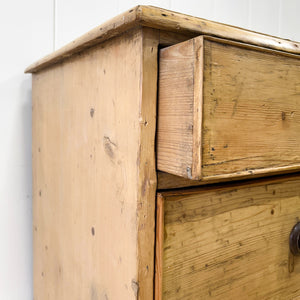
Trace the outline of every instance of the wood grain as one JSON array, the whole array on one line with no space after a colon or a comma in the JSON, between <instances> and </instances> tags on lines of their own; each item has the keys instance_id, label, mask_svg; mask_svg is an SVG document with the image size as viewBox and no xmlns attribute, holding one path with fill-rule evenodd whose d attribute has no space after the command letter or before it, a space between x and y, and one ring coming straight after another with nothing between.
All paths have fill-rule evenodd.
<instances>
[{"instance_id":1,"label":"wood grain","mask_svg":"<svg viewBox=\"0 0 300 300\"><path fill-rule=\"evenodd\" d=\"M172 191L158 194L163 199L164 215L164 228L160 234L164 234L163 249L163 259L157 265L163 264L162 271L162 299L298 299L300 295L299 281L300 277L300 257L294 257L294 269L291 273L289 250L289 235L292 228L300 219L300 176L293 176L278 178L273 181L269 179L238 184L227 184L190 190Z\"/></svg>"},{"instance_id":2,"label":"wood grain","mask_svg":"<svg viewBox=\"0 0 300 300\"><path fill-rule=\"evenodd\" d=\"M168 31L160 30L159 31L159 43L160 47L167 47L181 42L185 41L194 37L194 34L190 33L184 33L186 34L180 33L176 33Z\"/></svg>"},{"instance_id":3,"label":"wood grain","mask_svg":"<svg viewBox=\"0 0 300 300\"><path fill-rule=\"evenodd\" d=\"M203 154L203 177L234 173L268 168L287 167L296 165L300 166L300 112L299 108L300 98L300 59L283 55L270 51L264 52L251 47L247 49L233 44L225 44L213 40L207 42L205 49L204 76L205 83L204 92L204 110L202 156Z\"/></svg>"},{"instance_id":4,"label":"wood grain","mask_svg":"<svg viewBox=\"0 0 300 300\"><path fill-rule=\"evenodd\" d=\"M202 34L220 37L233 40L274 49L300 54L300 43L282 39L235 27L199 18L194 17L179 13L151 6L144 6L140 5L133 8L95 28L72 42L51 54L39 60L28 67L25 72L30 73L36 72L46 67L62 61L71 56L91 47L123 33L132 28L143 25L147 27L154 28L176 33L197 36Z\"/></svg>"},{"instance_id":5,"label":"wood grain","mask_svg":"<svg viewBox=\"0 0 300 300\"><path fill-rule=\"evenodd\" d=\"M203 180L192 180L188 179L168 173L157 171L157 190L165 190L176 189L186 187L201 186L214 184L226 182L234 180L236 182L241 182L244 180L254 179L258 180L262 175L258 173L249 174L249 173L243 175L237 178L233 178L226 176L221 178L217 176L213 178L203 178ZM268 176L268 178L272 178L272 180L278 177L278 175L282 176L284 173L286 177L290 174L300 174L297 170L292 170L284 171L279 168L278 172L272 172L272 176Z\"/></svg>"},{"instance_id":6,"label":"wood grain","mask_svg":"<svg viewBox=\"0 0 300 300\"><path fill-rule=\"evenodd\" d=\"M162 288L163 276L163 256L164 234L164 198L159 194L157 195L156 216L156 242L155 265L155 300L162 300L162 296L163 292Z\"/></svg>"},{"instance_id":7,"label":"wood grain","mask_svg":"<svg viewBox=\"0 0 300 300\"><path fill-rule=\"evenodd\" d=\"M186 42L160 50L159 65L159 84L158 107L157 142L157 166L159 170L184 177L192 177L193 153L193 125L194 103L190 101L194 101L194 67L195 63L194 40L192 39Z\"/></svg>"},{"instance_id":8,"label":"wood grain","mask_svg":"<svg viewBox=\"0 0 300 300\"><path fill-rule=\"evenodd\" d=\"M300 170L300 138L298 133L300 129L300 115L299 110L300 92L298 78L300 78L300 61L298 56L258 47L210 37L199 37L161 50L160 59L157 149L159 170L194 180L212 181L262 175ZM203 43L203 47L195 48L196 41ZM197 145L202 141L202 146ZM202 115L198 110L202 109Z\"/></svg>"},{"instance_id":9,"label":"wood grain","mask_svg":"<svg viewBox=\"0 0 300 300\"><path fill-rule=\"evenodd\" d=\"M136 143L139 147L137 164L138 176L138 186L137 184L138 198L137 216L138 218L138 237L137 235L138 249L137 257L138 263L138 299L153 299L154 293L154 285L153 280L154 276L155 230L155 215L156 185L157 183L155 149L156 120L157 87L158 65L157 58L159 39L159 31L148 28L141 28L142 38L142 67L141 76L142 86L140 91L142 96L139 105L139 139L135 141L131 139L130 142ZM124 161L128 160L124 157Z\"/></svg>"},{"instance_id":10,"label":"wood grain","mask_svg":"<svg viewBox=\"0 0 300 300\"><path fill-rule=\"evenodd\" d=\"M157 171L157 189L160 190L170 189L186 187L192 186L196 186L200 185L207 184L207 182L195 180L186 179L186 178L159 171Z\"/></svg>"},{"instance_id":11,"label":"wood grain","mask_svg":"<svg viewBox=\"0 0 300 300\"><path fill-rule=\"evenodd\" d=\"M155 122L156 74L157 40L152 32L144 32L138 29L108 41L68 60L33 75L33 197L34 299L139 299L153 299L155 198L156 182L154 152Z\"/></svg>"}]
</instances>

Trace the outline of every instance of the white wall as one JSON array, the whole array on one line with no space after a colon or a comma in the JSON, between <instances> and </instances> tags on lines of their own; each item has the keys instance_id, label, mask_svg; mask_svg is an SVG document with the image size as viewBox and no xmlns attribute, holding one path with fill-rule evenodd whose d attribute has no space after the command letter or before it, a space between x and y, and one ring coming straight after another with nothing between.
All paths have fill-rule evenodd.
<instances>
[{"instance_id":1,"label":"white wall","mask_svg":"<svg viewBox=\"0 0 300 300\"><path fill-rule=\"evenodd\" d=\"M269 34L300 41L300 0L155 0L146 2L114 0L107 1L95 0L31 0L23 1L11 0L3 2L0 11L0 36L1 40L0 65L0 101L1 105L0 128L1 139L0 156L0 242L0 299L7 300L32 300L32 230L31 151L31 76L22 74L25 67L37 59L54 50L117 14L122 12L138 4L150 4L213 20L247 28Z\"/></svg>"},{"instance_id":2,"label":"white wall","mask_svg":"<svg viewBox=\"0 0 300 300\"><path fill-rule=\"evenodd\" d=\"M0 300L32 300L32 237L31 230L32 226L31 183L31 76L23 73L24 68L37 58L53 49L53 5L52 0L39 1L35 0L19 1L12 0L1 2L0 17L0 98L0 134L1 138L0 157Z\"/></svg>"}]
</instances>

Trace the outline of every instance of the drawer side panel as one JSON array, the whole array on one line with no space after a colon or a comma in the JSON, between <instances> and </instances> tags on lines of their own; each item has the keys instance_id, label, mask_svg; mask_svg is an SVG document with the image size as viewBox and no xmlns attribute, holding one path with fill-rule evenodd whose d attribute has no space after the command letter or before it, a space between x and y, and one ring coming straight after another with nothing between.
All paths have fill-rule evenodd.
<instances>
[{"instance_id":1,"label":"drawer side panel","mask_svg":"<svg viewBox=\"0 0 300 300\"><path fill-rule=\"evenodd\" d=\"M202 59L202 36L161 50L159 60L159 89L157 137L157 166L159 170L187 178L194 179L200 179L201 174L200 165L200 153L199 151L201 134L200 133L201 128L202 102L202 66L200 63Z\"/></svg>"}]
</instances>

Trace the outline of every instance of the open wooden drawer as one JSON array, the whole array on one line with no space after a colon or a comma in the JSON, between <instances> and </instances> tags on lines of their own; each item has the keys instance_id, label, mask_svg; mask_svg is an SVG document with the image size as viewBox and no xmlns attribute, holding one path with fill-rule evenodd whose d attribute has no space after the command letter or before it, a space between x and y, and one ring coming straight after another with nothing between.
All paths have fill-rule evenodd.
<instances>
[{"instance_id":1,"label":"open wooden drawer","mask_svg":"<svg viewBox=\"0 0 300 300\"><path fill-rule=\"evenodd\" d=\"M201 36L160 50L159 65L158 128L157 135L157 166L159 170L190 179L207 181L261 175L289 172L300 169L300 56L212 37Z\"/></svg>"},{"instance_id":2,"label":"open wooden drawer","mask_svg":"<svg viewBox=\"0 0 300 300\"><path fill-rule=\"evenodd\" d=\"M176 190L158 193L156 249L156 299L300 299L300 257L292 255L289 247L294 247L296 255L300 254L300 222L300 174L292 176L288 176L230 184L211 186L188 190ZM296 223L298 227L292 233L297 238L290 242L290 234Z\"/></svg>"}]
</instances>

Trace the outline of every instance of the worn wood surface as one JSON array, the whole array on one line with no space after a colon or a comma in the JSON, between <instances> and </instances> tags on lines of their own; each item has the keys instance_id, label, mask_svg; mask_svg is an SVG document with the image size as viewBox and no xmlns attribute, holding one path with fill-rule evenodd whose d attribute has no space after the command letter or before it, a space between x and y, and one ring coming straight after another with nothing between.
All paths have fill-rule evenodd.
<instances>
[{"instance_id":1,"label":"worn wood surface","mask_svg":"<svg viewBox=\"0 0 300 300\"><path fill-rule=\"evenodd\" d=\"M300 59L294 55L215 38L204 37L204 47L195 48L195 42L202 43L203 37L199 37L161 50L160 60L158 136L157 140L158 166L159 170L190 179L217 180L237 178L242 177L300 170L300 115L299 111L300 91ZM203 86L196 86L201 79L195 69L203 58ZM198 107L201 109L201 99L203 103L201 134L195 121L200 119ZM202 140L202 147L197 147L198 139ZM195 96L202 93L203 97L196 99Z\"/></svg>"},{"instance_id":2,"label":"worn wood surface","mask_svg":"<svg viewBox=\"0 0 300 300\"><path fill-rule=\"evenodd\" d=\"M151 6L144 6L140 5L133 8L95 28L62 48L34 63L26 69L26 72L32 73L54 64L95 45L101 43L134 27L142 25L147 27L159 29L182 34L186 34L196 36L202 34L210 35L229 39L289 52L300 54L300 43L282 39L219 23L199 18L194 17L179 13Z\"/></svg>"},{"instance_id":3,"label":"worn wood surface","mask_svg":"<svg viewBox=\"0 0 300 300\"><path fill-rule=\"evenodd\" d=\"M186 179L186 178L159 171L157 171L157 189L162 190L169 189L186 187L207 184L207 182L206 182L195 180Z\"/></svg>"},{"instance_id":4,"label":"worn wood surface","mask_svg":"<svg viewBox=\"0 0 300 300\"><path fill-rule=\"evenodd\" d=\"M154 32L135 30L110 40L79 55L38 73L33 76L33 197L34 299L149 299L153 299L155 198L156 181L154 154L155 118L157 39Z\"/></svg>"},{"instance_id":5,"label":"worn wood surface","mask_svg":"<svg viewBox=\"0 0 300 300\"><path fill-rule=\"evenodd\" d=\"M155 264L155 300L162 300L162 296L163 292L162 288L163 276L163 255L164 233L164 198L159 194L157 195L156 214L156 241Z\"/></svg>"},{"instance_id":6,"label":"worn wood surface","mask_svg":"<svg viewBox=\"0 0 300 300\"><path fill-rule=\"evenodd\" d=\"M186 34L180 33L176 33L169 31L163 30L159 30L159 46L162 47L167 47L177 43L183 42L194 37L194 34L190 33L184 33Z\"/></svg>"},{"instance_id":7,"label":"worn wood surface","mask_svg":"<svg viewBox=\"0 0 300 300\"><path fill-rule=\"evenodd\" d=\"M300 176L286 176L274 179L264 179L233 184L227 184L188 190L181 190L162 193L158 195L160 202L158 216L163 213L163 226L157 225L162 231L156 236L164 235L162 248L163 253L161 262L157 262L157 266L162 265L162 282L155 284L162 287L161 299L298 299L300 295L300 258L296 257L292 260L289 254L289 235L292 228L300 219Z\"/></svg>"},{"instance_id":8,"label":"worn wood surface","mask_svg":"<svg viewBox=\"0 0 300 300\"><path fill-rule=\"evenodd\" d=\"M200 180L192 180L188 179L168 173L157 171L157 190L165 190L176 189L186 187L200 186L226 182L228 181L230 177L216 178L211 179L211 178ZM259 174L246 174L236 179L235 177L235 182L240 182L246 179L257 179L262 176ZM272 171L272 176L267 176L270 178L277 178L278 174L279 175L287 174L285 176L289 174L300 174L299 172L289 170L284 172L281 170L279 170L278 173Z\"/></svg>"},{"instance_id":9,"label":"worn wood surface","mask_svg":"<svg viewBox=\"0 0 300 300\"><path fill-rule=\"evenodd\" d=\"M159 83L158 106L157 143L157 166L159 170L184 177L192 177L193 153L193 147L194 95L194 77L199 75L194 74L195 58L195 51L200 51L200 49L194 49L195 45L194 38L186 42L160 50L159 65Z\"/></svg>"},{"instance_id":10,"label":"worn wood surface","mask_svg":"<svg viewBox=\"0 0 300 300\"><path fill-rule=\"evenodd\" d=\"M153 300L154 285L153 281L154 273L155 233L155 207L157 178L156 171L155 144L156 122L157 85L158 67L157 57L159 40L159 31L148 28L141 28L142 38L142 69L140 74L142 85L139 91L141 94L141 100L139 103L139 115L138 119L139 125L139 138L133 141L133 137L129 137L129 143L135 143L139 148L137 155L137 162L138 180L136 188L138 193L137 206L138 230L137 240L138 246L137 258L138 264L138 299ZM124 163L127 163L127 158L123 157ZM135 186L134 180L130 185ZM128 88L123 86L124 90Z\"/></svg>"},{"instance_id":11,"label":"worn wood surface","mask_svg":"<svg viewBox=\"0 0 300 300\"><path fill-rule=\"evenodd\" d=\"M272 168L300 166L300 111L299 107L300 99L300 59L283 55L270 51L263 52L251 47L247 49L233 44L223 44L217 41L208 41L204 50L204 81L205 79L203 113L204 117L203 126L203 177L249 171Z\"/></svg>"}]
</instances>

